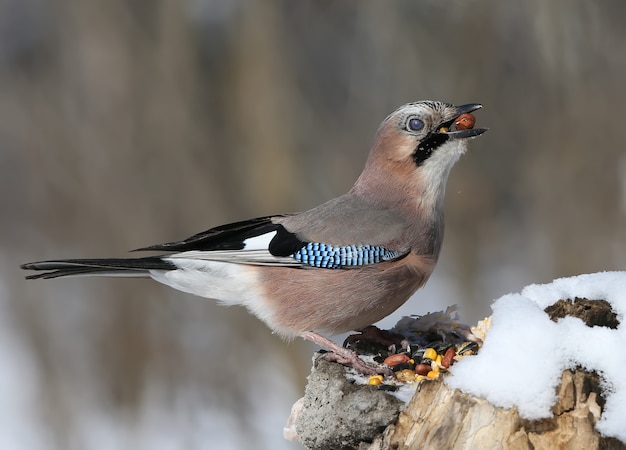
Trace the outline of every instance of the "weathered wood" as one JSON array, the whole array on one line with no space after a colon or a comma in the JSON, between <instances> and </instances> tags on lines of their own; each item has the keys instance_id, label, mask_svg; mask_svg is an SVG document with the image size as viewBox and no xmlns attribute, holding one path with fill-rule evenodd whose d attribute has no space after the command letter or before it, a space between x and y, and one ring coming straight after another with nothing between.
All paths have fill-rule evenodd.
<instances>
[{"instance_id":1,"label":"weathered wood","mask_svg":"<svg viewBox=\"0 0 626 450\"><path fill-rule=\"evenodd\" d=\"M599 418L603 401L600 395L599 380L597 374L580 371L568 371L563 372L559 393L559 399L553 410L554 418L537 421L530 421L520 418L516 409L496 408L483 399L473 397L450 388L443 381L426 382L400 415L392 431L367 448L379 450L388 449L407 450L431 448L442 449L501 449L505 450L552 449L626 449L625 445L614 439L602 437L593 427Z\"/></svg>"}]
</instances>

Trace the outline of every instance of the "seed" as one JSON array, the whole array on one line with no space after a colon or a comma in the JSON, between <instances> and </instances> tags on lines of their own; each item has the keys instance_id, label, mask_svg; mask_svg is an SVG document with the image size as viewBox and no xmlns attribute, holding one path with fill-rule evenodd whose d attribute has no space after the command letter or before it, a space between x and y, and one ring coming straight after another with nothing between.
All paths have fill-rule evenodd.
<instances>
[{"instance_id":1,"label":"seed","mask_svg":"<svg viewBox=\"0 0 626 450\"><path fill-rule=\"evenodd\" d=\"M458 351L458 355L464 355L462 356L472 355L476 354L479 348L479 347L478 343L469 341L467 342L466 342L460 346Z\"/></svg>"},{"instance_id":2,"label":"seed","mask_svg":"<svg viewBox=\"0 0 626 450\"><path fill-rule=\"evenodd\" d=\"M416 364L411 364L410 361L406 361L408 362L401 363L396 365L391 369L395 372L406 369L414 369L415 365Z\"/></svg>"},{"instance_id":3,"label":"seed","mask_svg":"<svg viewBox=\"0 0 626 450\"><path fill-rule=\"evenodd\" d=\"M408 382L412 382L415 380L416 372L412 370L408 369L407 369L396 372L396 376L399 381Z\"/></svg>"},{"instance_id":4,"label":"seed","mask_svg":"<svg viewBox=\"0 0 626 450\"><path fill-rule=\"evenodd\" d=\"M427 348L425 352L424 353L423 358L426 359L435 360L437 356L437 353L435 349L431 348Z\"/></svg>"},{"instance_id":5,"label":"seed","mask_svg":"<svg viewBox=\"0 0 626 450\"><path fill-rule=\"evenodd\" d=\"M381 385L383 382L383 376L379 375L374 375L369 378L369 385L375 385L373 386Z\"/></svg>"},{"instance_id":6,"label":"seed","mask_svg":"<svg viewBox=\"0 0 626 450\"><path fill-rule=\"evenodd\" d=\"M401 363L403 363L408 361L411 359L405 354L394 354L384 359L384 364L390 367L393 367Z\"/></svg>"},{"instance_id":7,"label":"seed","mask_svg":"<svg viewBox=\"0 0 626 450\"><path fill-rule=\"evenodd\" d=\"M432 369L431 365L427 364L418 364L415 368L415 372L420 375L426 376Z\"/></svg>"},{"instance_id":8,"label":"seed","mask_svg":"<svg viewBox=\"0 0 626 450\"><path fill-rule=\"evenodd\" d=\"M444 368L449 368L452 363L453 359L456 354L455 350L451 347L446 350L446 351L442 359L441 364Z\"/></svg>"},{"instance_id":9,"label":"seed","mask_svg":"<svg viewBox=\"0 0 626 450\"><path fill-rule=\"evenodd\" d=\"M476 120L473 115L469 113L466 113L461 115L455 120L454 125L456 130L464 130L473 128Z\"/></svg>"}]
</instances>

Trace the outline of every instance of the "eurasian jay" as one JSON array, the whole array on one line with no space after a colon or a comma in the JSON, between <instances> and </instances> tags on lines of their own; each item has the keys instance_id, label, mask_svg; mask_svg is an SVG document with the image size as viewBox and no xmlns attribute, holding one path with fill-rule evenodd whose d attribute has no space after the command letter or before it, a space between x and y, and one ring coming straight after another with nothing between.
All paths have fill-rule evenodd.
<instances>
[{"instance_id":1,"label":"eurasian jay","mask_svg":"<svg viewBox=\"0 0 626 450\"><path fill-rule=\"evenodd\" d=\"M125 259L75 259L34 262L22 265L23 269L45 271L26 277L30 279L85 275L132 276L148 277L179 290L231 304L243 305L281 336L289 338L299 336L333 351L335 359L370 375L380 370L365 363L353 352L324 337L320 333L335 334L364 328L391 314L428 280L437 261L442 242L444 227L442 206L449 170L466 150L468 140L485 132L484 128L449 130L458 117L481 108L480 103L458 106L436 101L419 101L402 106L388 116L380 125L363 171L348 193L302 213L263 217L215 227L180 241L155 245L137 250L168 252L164 255Z\"/></svg>"}]
</instances>

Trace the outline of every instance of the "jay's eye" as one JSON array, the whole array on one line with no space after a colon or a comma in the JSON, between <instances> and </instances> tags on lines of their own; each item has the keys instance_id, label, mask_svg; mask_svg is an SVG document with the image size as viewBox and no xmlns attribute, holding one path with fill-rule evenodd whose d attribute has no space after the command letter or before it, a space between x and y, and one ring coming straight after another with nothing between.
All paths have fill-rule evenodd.
<instances>
[{"instance_id":1,"label":"jay's eye","mask_svg":"<svg viewBox=\"0 0 626 450\"><path fill-rule=\"evenodd\" d=\"M407 126L408 130L413 131L420 131L424 126L424 122L419 119L415 118L410 118L407 124Z\"/></svg>"}]
</instances>

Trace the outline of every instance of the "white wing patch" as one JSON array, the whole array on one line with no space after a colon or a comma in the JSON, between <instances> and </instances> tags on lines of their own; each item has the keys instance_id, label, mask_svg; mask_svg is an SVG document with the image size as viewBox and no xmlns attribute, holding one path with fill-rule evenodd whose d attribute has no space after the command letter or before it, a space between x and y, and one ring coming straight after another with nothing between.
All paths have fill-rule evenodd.
<instances>
[{"instance_id":1,"label":"white wing patch","mask_svg":"<svg viewBox=\"0 0 626 450\"><path fill-rule=\"evenodd\" d=\"M270 242L277 234L276 230L268 233L249 238L243 241L244 246L244 250L268 250Z\"/></svg>"},{"instance_id":2,"label":"white wing patch","mask_svg":"<svg viewBox=\"0 0 626 450\"><path fill-rule=\"evenodd\" d=\"M195 265L197 270L202 270L203 262L226 262L236 264L261 265L286 266L293 267L300 267L304 266L292 256L278 257L271 254L268 249L270 242L278 232L275 231L274 231L243 240L244 249L240 250L218 250L204 251L194 250L173 254L163 258L166 261L170 262L180 268L188 269L190 264Z\"/></svg>"}]
</instances>

